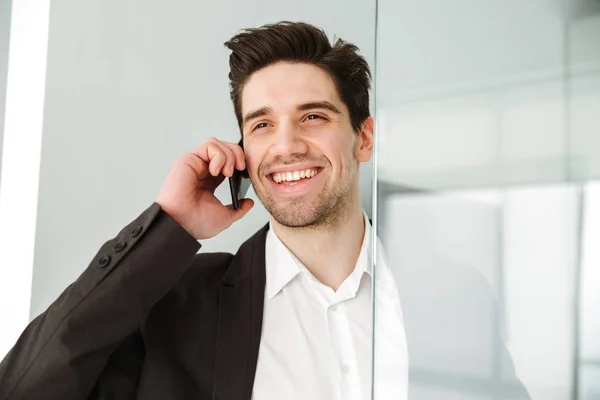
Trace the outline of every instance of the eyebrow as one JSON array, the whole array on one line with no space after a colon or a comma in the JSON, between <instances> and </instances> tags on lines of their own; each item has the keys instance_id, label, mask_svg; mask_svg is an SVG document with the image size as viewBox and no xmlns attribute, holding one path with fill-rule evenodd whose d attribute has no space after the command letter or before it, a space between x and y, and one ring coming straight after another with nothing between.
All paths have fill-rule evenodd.
<instances>
[{"instance_id":1,"label":"eyebrow","mask_svg":"<svg viewBox=\"0 0 600 400\"><path fill-rule=\"evenodd\" d=\"M323 101L319 102L314 102L306 103L302 104L297 107L298 110L303 111L314 109L326 109L336 114L341 114L341 112L335 105L328 101Z\"/></svg>"},{"instance_id":2,"label":"eyebrow","mask_svg":"<svg viewBox=\"0 0 600 400\"><path fill-rule=\"evenodd\" d=\"M336 114L341 114L341 111L332 103L328 101L321 101L315 102L304 103L298 106L297 105L297 110L302 111L317 109L326 109ZM253 111L246 114L243 118L242 122L242 126L244 126L251 120L273 113L273 109L270 107L263 107Z\"/></svg>"},{"instance_id":3,"label":"eyebrow","mask_svg":"<svg viewBox=\"0 0 600 400\"><path fill-rule=\"evenodd\" d=\"M242 122L242 126L245 126L248 122L249 121L272 113L273 112L272 108L268 107L263 107L261 108L256 110L248 113L244 116Z\"/></svg>"}]
</instances>

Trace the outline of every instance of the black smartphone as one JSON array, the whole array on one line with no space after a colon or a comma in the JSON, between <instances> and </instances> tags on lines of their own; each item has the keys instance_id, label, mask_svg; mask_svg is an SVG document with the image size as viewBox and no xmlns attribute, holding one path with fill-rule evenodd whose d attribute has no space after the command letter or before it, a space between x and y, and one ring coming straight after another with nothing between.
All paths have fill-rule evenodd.
<instances>
[{"instance_id":1,"label":"black smartphone","mask_svg":"<svg viewBox=\"0 0 600 400\"><path fill-rule=\"evenodd\" d=\"M234 169L233 176L229 178L229 183L232 200L233 209L238 210L240 207L240 200L244 198L250 186L251 182L249 178L248 174L246 170L241 171ZM243 139L237 144L243 149Z\"/></svg>"}]
</instances>

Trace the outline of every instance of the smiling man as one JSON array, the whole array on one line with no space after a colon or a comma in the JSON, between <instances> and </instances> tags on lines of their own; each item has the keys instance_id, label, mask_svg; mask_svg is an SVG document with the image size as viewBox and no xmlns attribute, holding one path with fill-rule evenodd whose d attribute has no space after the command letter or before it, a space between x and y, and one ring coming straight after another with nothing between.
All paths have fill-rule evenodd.
<instances>
[{"instance_id":1,"label":"smiling man","mask_svg":"<svg viewBox=\"0 0 600 400\"><path fill-rule=\"evenodd\" d=\"M359 164L369 160L373 151L373 122L369 110L370 71L355 45L339 40L332 45L322 30L307 24L286 22L243 31L225 44L231 50L230 63L231 94L246 153L238 145L212 138L175 161L154 204L103 246L83 274L42 314L30 324L0 366L0 399L205 399L238 400L301 399L346 400L370 398L372 381L372 286L376 287L378 310L377 347L383 351L375 358L381 372L375 381L377 399L406 399L408 382L408 360L398 292L386 265L379 263L375 283L370 259L371 225L360 205ZM257 195L271 215L269 223L242 245L236 254L196 254L202 240L213 237L244 216L254 204L250 199L242 200L239 211L224 205L214 196L215 188L236 170L247 170Z\"/></svg>"},{"instance_id":2,"label":"smiling man","mask_svg":"<svg viewBox=\"0 0 600 400\"><path fill-rule=\"evenodd\" d=\"M369 399L371 392L372 339L371 264L369 249L371 238L370 222L361 208L359 186L359 163L369 161L373 151L373 122L369 110L370 71L365 59L358 54L356 46L340 40L331 47L324 32L308 24L282 23L242 32L226 44L232 51L230 62L231 95L243 138L247 167L256 193L271 215L270 228L266 235L266 281L262 328L253 393L255 399ZM385 368L385 378L376 379L377 398L406 399L408 362L398 294L392 277L385 265L381 264L378 271L378 343L387 350L376 358L377 363Z\"/></svg>"},{"instance_id":3,"label":"smiling man","mask_svg":"<svg viewBox=\"0 0 600 400\"><path fill-rule=\"evenodd\" d=\"M336 290L355 267L364 237L364 220L359 197L359 163L370 160L373 147L373 120L368 115L353 128L349 109L340 98L333 78L324 68L309 64L284 62L275 63L256 72L248 79L241 97L242 111L251 110L244 116L242 127L248 170L257 194L271 215L271 223L276 234L299 260L323 283ZM364 92L363 107L368 107L368 69L361 57L363 80L357 89Z\"/></svg>"}]
</instances>

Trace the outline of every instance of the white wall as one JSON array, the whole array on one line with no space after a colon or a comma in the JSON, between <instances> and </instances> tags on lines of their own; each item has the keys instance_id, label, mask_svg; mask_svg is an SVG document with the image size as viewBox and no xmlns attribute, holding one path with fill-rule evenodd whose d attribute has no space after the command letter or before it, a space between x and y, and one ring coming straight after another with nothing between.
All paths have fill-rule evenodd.
<instances>
[{"instance_id":1,"label":"white wall","mask_svg":"<svg viewBox=\"0 0 600 400\"><path fill-rule=\"evenodd\" d=\"M11 4L11 0L0 0L0 177L1 175L4 123L5 107L7 80L8 54L10 36Z\"/></svg>"},{"instance_id":2,"label":"white wall","mask_svg":"<svg viewBox=\"0 0 600 400\"><path fill-rule=\"evenodd\" d=\"M95 0L83 2L69 0L51 3L46 102L32 296L31 317L38 315L85 268L101 244L112 237L127 223L152 203L174 158L211 136L237 142L238 133L228 90L228 53L222 44L240 29L282 20L302 20L324 27L328 33L356 43L371 63L374 50L374 0L292 1L250 1L228 0L208 3L186 0L168 2L133 0ZM205 243L202 251L235 251L240 243L268 220L263 206L257 206L247 217L216 238ZM225 186L218 193L227 202L228 191ZM370 189L364 197L370 201Z\"/></svg>"},{"instance_id":3,"label":"white wall","mask_svg":"<svg viewBox=\"0 0 600 400\"><path fill-rule=\"evenodd\" d=\"M11 0L0 0L0 192L2 181L1 176L2 169L4 125L5 115L5 106L7 81L8 56L10 36L11 6ZM6 349L10 347L10 343L4 343L4 341L13 341L14 337L10 336L9 337L0 339L0 357L4 356ZM0 303L10 300L2 298Z\"/></svg>"}]
</instances>

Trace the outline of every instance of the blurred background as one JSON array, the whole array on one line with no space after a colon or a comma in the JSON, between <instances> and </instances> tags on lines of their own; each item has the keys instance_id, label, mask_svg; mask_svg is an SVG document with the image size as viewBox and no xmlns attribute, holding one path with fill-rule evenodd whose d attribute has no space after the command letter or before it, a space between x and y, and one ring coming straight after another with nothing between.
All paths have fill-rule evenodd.
<instances>
[{"instance_id":1,"label":"blurred background","mask_svg":"<svg viewBox=\"0 0 600 400\"><path fill-rule=\"evenodd\" d=\"M84 270L99 247L152 203L174 158L212 136L235 142L239 136L228 90L228 55L223 43L241 29L283 20L304 21L320 26L331 36L357 43L375 73L372 105L378 142L374 161L362 166L361 179L363 207L372 218L401 297L410 359L410 399L470 399L521 398L498 394L520 381L533 400L600 400L600 75L600 0L440 0L427 2L399 0L225 0L211 3L194 1L88 0L0 0L0 358L8 351L29 320L38 315ZM260 203L248 216L220 235L204 243L201 251L235 251L240 244L268 220ZM228 187L222 186L217 195L228 202Z\"/></svg>"},{"instance_id":2,"label":"blurred background","mask_svg":"<svg viewBox=\"0 0 600 400\"><path fill-rule=\"evenodd\" d=\"M499 332L512 356L517 375L533 399L600 399L600 166L600 1L587 0L417 1L378 0L376 113L378 124L379 234L400 288L404 308L416 303L405 315L413 381L424 398L436 399L454 391L457 399L486 398L485 389L503 378L503 356L493 334ZM455 352L431 343L456 343L460 348ZM476 276L483 277L485 293L480 290ZM437 316L423 322L433 310Z\"/></svg>"}]
</instances>

